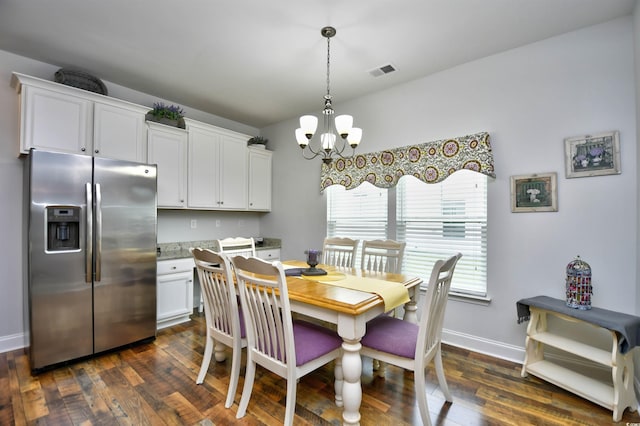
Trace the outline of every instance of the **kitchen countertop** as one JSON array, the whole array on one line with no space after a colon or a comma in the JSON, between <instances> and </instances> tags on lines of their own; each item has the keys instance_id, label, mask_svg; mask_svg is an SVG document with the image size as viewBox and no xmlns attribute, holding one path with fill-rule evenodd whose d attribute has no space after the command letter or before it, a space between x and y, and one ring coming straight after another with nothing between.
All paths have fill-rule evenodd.
<instances>
[{"instance_id":1,"label":"kitchen countertop","mask_svg":"<svg viewBox=\"0 0 640 426\"><path fill-rule=\"evenodd\" d=\"M200 247L206 249L217 250L217 245L216 240L203 240L199 241L178 242L166 243L158 243L159 252L157 256L157 260L171 260L191 257L191 253L189 252L189 248L194 247ZM281 248L281 240L274 238L264 238L264 243L260 246L256 246L256 251Z\"/></svg>"}]
</instances>

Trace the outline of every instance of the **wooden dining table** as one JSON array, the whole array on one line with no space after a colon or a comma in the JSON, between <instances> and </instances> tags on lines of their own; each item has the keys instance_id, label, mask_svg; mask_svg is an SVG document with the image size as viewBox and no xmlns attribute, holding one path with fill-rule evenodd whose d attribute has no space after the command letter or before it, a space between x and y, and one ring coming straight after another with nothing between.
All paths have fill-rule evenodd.
<instances>
[{"instance_id":1,"label":"wooden dining table","mask_svg":"<svg viewBox=\"0 0 640 426\"><path fill-rule=\"evenodd\" d=\"M362 363L360 353L360 340L365 334L367 321L385 312L385 303L380 295L370 292L340 287L339 281L331 283L322 282L322 277L287 276L288 293L292 312L337 325L337 333L343 340L342 348L343 352L341 363L336 362L336 404L343 407L343 425L360 425L360 408L362 397L361 375L362 371ZM418 277L413 277L401 274L383 273L372 273L352 268L340 268L324 265L316 266L325 270L330 274L340 273L349 277L352 282L355 277L365 279L369 278L403 284L409 293L409 300L404 306L404 319L417 324L417 308L416 297L422 280ZM283 261L284 267L308 267L306 263L301 261Z\"/></svg>"}]
</instances>

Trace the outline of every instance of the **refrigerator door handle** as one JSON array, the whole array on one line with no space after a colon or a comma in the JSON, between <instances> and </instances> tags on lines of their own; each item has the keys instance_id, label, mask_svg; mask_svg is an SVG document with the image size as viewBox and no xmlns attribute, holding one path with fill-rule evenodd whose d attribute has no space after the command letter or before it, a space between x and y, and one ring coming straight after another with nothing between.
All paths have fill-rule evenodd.
<instances>
[{"instance_id":1,"label":"refrigerator door handle","mask_svg":"<svg viewBox=\"0 0 640 426\"><path fill-rule=\"evenodd\" d=\"M96 191L95 195L96 201L95 218L96 222L95 241L96 246L95 253L95 281L97 282L101 281L101 263L102 241L102 210L101 212L102 202L101 187L99 183L95 183Z\"/></svg>"},{"instance_id":2,"label":"refrigerator door handle","mask_svg":"<svg viewBox=\"0 0 640 426\"><path fill-rule=\"evenodd\" d=\"M92 283L93 263L92 265L93 253L93 204L92 187L91 183L86 183L85 190L86 188L86 225L85 258L85 282Z\"/></svg>"}]
</instances>

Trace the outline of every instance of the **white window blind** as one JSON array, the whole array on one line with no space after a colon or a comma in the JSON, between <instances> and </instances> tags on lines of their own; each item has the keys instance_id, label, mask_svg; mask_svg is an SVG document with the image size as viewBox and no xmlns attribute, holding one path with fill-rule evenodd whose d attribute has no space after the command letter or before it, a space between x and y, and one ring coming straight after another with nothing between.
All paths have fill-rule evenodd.
<instances>
[{"instance_id":1,"label":"white window blind","mask_svg":"<svg viewBox=\"0 0 640 426\"><path fill-rule=\"evenodd\" d=\"M434 263L439 259L461 252L463 255L456 267L452 283L452 291L485 297L487 293L486 275L487 255L487 177L482 174L465 170L459 170L443 181L436 184L427 184L409 176L401 178L397 186L397 240L407 242L402 272L420 276L426 281L429 277Z\"/></svg>"},{"instance_id":2,"label":"white window blind","mask_svg":"<svg viewBox=\"0 0 640 426\"><path fill-rule=\"evenodd\" d=\"M334 185L326 189L327 197L327 237L343 237L362 240L367 239L386 239L388 227L388 193L386 189L378 188L368 183L364 183L356 188L348 190L339 185ZM359 267L361 243L356 258L356 267Z\"/></svg>"}]
</instances>

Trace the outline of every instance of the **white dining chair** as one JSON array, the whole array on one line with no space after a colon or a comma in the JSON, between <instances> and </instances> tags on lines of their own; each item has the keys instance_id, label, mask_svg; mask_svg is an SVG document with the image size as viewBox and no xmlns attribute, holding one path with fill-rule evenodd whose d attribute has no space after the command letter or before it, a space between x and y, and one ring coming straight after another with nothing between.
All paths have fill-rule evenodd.
<instances>
[{"instance_id":1,"label":"white dining chair","mask_svg":"<svg viewBox=\"0 0 640 426\"><path fill-rule=\"evenodd\" d=\"M452 278L456 264L463 254L459 253L444 260L438 260L432 270L422 308L422 313L419 324L413 324L391 316L381 315L368 322L365 336L361 340L361 354L414 372L415 392L422 421L426 425L431 425L426 393L425 370L428 364L433 360L439 385L447 401L452 403L452 397L447 384L443 368L441 349L441 336L445 311ZM377 375L384 375L384 370L380 369Z\"/></svg>"},{"instance_id":2,"label":"white dining chair","mask_svg":"<svg viewBox=\"0 0 640 426\"><path fill-rule=\"evenodd\" d=\"M218 253L223 253L230 257L237 255L243 255L248 257L252 256L256 256L255 242L253 238L239 237L230 237L228 238L215 240ZM202 293L201 295L198 310L202 314L204 307Z\"/></svg>"},{"instance_id":3,"label":"white dining chair","mask_svg":"<svg viewBox=\"0 0 640 426\"><path fill-rule=\"evenodd\" d=\"M220 239L216 240L218 251L229 256L230 258L237 255L241 255L247 257L251 257L256 256L255 242L253 238L237 237L229 237L231 238Z\"/></svg>"},{"instance_id":4,"label":"white dining chair","mask_svg":"<svg viewBox=\"0 0 640 426\"><path fill-rule=\"evenodd\" d=\"M345 267L354 268L359 241L360 240L355 239L336 237L333 237L324 239L322 253L323 259L322 264L340 267Z\"/></svg>"},{"instance_id":5,"label":"white dining chair","mask_svg":"<svg viewBox=\"0 0 640 426\"><path fill-rule=\"evenodd\" d=\"M400 274L402 270L402 265L406 243L387 239L385 240L375 239L377 240L363 240L361 258L361 269L369 272L380 273L393 273ZM373 369L378 371L381 367L379 359L373 359ZM389 315L396 316L395 308ZM383 371L385 366L382 366Z\"/></svg>"},{"instance_id":6,"label":"white dining chair","mask_svg":"<svg viewBox=\"0 0 640 426\"><path fill-rule=\"evenodd\" d=\"M361 264L361 269L371 272L375 272L401 273L405 247L407 243L390 240L364 240L362 245Z\"/></svg>"},{"instance_id":7,"label":"white dining chair","mask_svg":"<svg viewBox=\"0 0 640 426\"><path fill-rule=\"evenodd\" d=\"M247 331L248 346L244 386L236 417L241 419L245 414L251 396L257 364L286 379L286 402L284 425L288 426L292 425L295 411L297 380L307 374L330 362L335 359L336 399L341 400L342 387L341 350L342 340L335 332L315 324L292 319L287 284L283 267L279 260L271 263L255 257L249 258L236 256L232 258Z\"/></svg>"},{"instance_id":8,"label":"white dining chair","mask_svg":"<svg viewBox=\"0 0 640 426\"><path fill-rule=\"evenodd\" d=\"M227 257L207 249L191 248L202 291L206 324L206 343L202 363L196 380L196 384L202 384L206 375L214 350L216 361L222 362L225 358L225 346L232 349L231 371L225 407L229 408L233 404L239 380L242 348L247 347L247 342L244 321L241 315L230 262Z\"/></svg>"}]
</instances>

